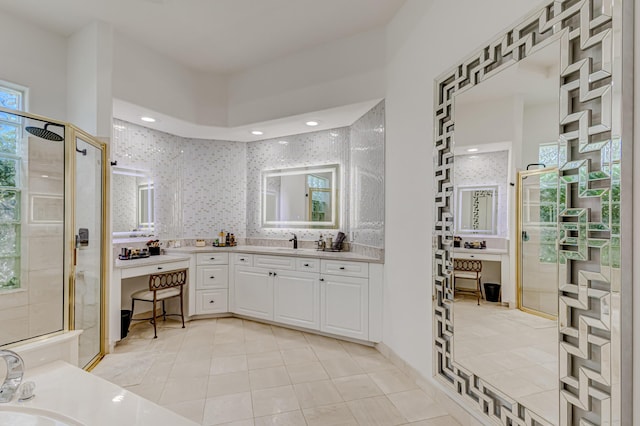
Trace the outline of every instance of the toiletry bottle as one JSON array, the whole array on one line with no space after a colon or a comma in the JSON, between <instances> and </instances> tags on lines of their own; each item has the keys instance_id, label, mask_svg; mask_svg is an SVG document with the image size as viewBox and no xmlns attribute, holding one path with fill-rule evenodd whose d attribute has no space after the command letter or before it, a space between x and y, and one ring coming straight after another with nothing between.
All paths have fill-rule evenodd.
<instances>
[{"instance_id":1,"label":"toiletry bottle","mask_svg":"<svg viewBox=\"0 0 640 426\"><path fill-rule=\"evenodd\" d=\"M227 233L225 238L226 238L225 242L226 244L224 245L229 246L230 246L230 233Z\"/></svg>"},{"instance_id":2,"label":"toiletry bottle","mask_svg":"<svg viewBox=\"0 0 640 426\"><path fill-rule=\"evenodd\" d=\"M223 230L221 230L219 234L219 244L221 247L225 246L225 235Z\"/></svg>"},{"instance_id":3,"label":"toiletry bottle","mask_svg":"<svg viewBox=\"0 0 640 426\"><path fill-rule=\"evenodd\" d=\"M231 233L230 240L230 245L232 246L236 246L236 242L235 237L233 233Z\"/></svg>"}]
</instances>

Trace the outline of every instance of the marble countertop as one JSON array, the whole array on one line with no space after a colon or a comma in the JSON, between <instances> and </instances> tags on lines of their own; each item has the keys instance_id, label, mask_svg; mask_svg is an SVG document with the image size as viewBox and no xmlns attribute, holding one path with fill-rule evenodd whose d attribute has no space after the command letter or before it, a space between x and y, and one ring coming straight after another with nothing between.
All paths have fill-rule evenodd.
<instances>
[{"instance_id":1,"label":"marble countertop","mask_svg":"<svg viewBox=\"0 0 640 426\"><path fill-rule=\"evenodd\" d=\"M62 361L56 361L26 371L23 380L36 382L35 397L31 401L17 402L17 398L1 407L3 411L47 414L62 416L74 420L68 424L99 426L126 425L149 426L195 426L195 423L171 411L103 379Z\"/></svg>"},{"instance_id":2,"label":"marble countertop","mask_svg":"<svg viewBox=\"0 0 640 426\"><path fill-rule=\"evenodd\" d=\"M146 258L135 259L125 260L115 259L115 268L129 268L143 266L153 265L171 262L182 261L187 261L191 258L187 255L183 255L178 254L174 255L160 255L150 256Z\"/></svg>"},{"instance_id":3,"label":"marble countertop","mask_svg":"<svg viewBox=\"0 0 640 426\"><path fill-rule=\"evenodd\" d=\"M205 246L205 247L186 246L178 248L168 248L164 250L171 255L183 253L214 253L221 252L236 253L263 254L281 256L291 256L335 260L354 261L374 263L384 263L381 259L366 256L351 252L338 252L320 251L313 249L297 249L282 247L252 246L220 247Z\"/></svg>"}]
</instances>

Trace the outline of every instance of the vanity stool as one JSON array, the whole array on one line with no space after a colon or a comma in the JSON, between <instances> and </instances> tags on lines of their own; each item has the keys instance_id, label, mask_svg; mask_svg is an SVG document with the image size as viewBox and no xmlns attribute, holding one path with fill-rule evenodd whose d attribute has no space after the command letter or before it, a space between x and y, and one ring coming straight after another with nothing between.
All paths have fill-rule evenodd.
<instances>
[{"instance_id":1,"label":"vanity stool","mask_svg":"<svg viewBox=\"0 0 640 426\"><path fill-rule=\"evenodd\" d=\"M156 303L162 300L162 315L165 321L167 316L180 316L182 320L182 328L185 328L184 322L183 303L183 292L184 286L187 282L188 269L181 269L173 271L149 275L149 286L148 290L141 290L132 294L132 305L131 314L133 318L135 301L140 301L153 303L152 318L145 318L133 319L131 321L150 320L154 327L154 338L157 338L157 329L156 322L158 315L156 313ZM165 308L165 300L175 297L180 297L180 314L167 314Z\"/></svg>"},{"instance_id":2,"label":"vanity stool","mask_svg":"<svg viewBox=\"0 0 640 426\"><path fill-rule=\"evenodd\" d=\"M454 280L453 284L454 294L454 298L456 292L463 294L469 294L477 296L477 304L480 305L480 299L482 298L481 281L482 261L478 260L464 259L454 259L454 265L453 276ZM467 279L476 281L476 289L466 288L456 289L456 279Z\"/></svg>"}]
</instances>

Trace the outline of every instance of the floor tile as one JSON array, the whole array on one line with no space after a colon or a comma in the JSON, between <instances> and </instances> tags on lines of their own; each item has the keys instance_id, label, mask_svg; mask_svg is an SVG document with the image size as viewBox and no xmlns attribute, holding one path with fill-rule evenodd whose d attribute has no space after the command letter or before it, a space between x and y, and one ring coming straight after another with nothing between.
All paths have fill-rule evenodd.
<instances>
[{"instance_id":1,"label":"floor tile","mask_svg":"<svg viewBox=\"0 0 640 426\"><path fill-rule=\"evenodd\" d=\"M361 374L365 371L350 357L344 357L340 358L325 359L321 361L323 366L331 378L344 377L354 375Z\"/></svg>"},{"instance_id":2,"label":"floor tile","mask_svg":"<svg viewBox=\"0 0 640 426\"><path fill-rule=\"evenodd\" d=\"M270 352L255 353L247 354L247 359L249 370L260 369L270 367L274 367L284 365L284 363L280 351L272 351Z\"/></svg>"},{"instance_id":3,"label":"floor tile","mask_svg":"<svg viewBox=\"0 0 640 426\"><path fill-rule=\"evenodd\" d=\"M269 388L272 387L276 387L290 384L290 380L284 365L279 367L274 367L255 370L250 370L249 375L251 388L252 390Z\"/></svg>"},{"instance_id":4,"label":"floor tile","mask_svg":"<svg viewBox=\"0 0 640 426\"><path fill-rule=\"evenodd\" d=\"M448 415L444 416L438 417L429 419L409 423L413 426L461 426L459 422L452 417Z\"/></svg>"},{"instance_id":5,"label":"floor tile","mask_svg":"<svg viewBox=\"0 0 640 426\"><path fill-rule=\"evenodd\" d=\"M207 398L250 391L249 373L246 371L239 372L209 376L207 392Z\"/></svg>"},{"instance_id":6,"label":"floor tile","mask_svg":"<svg viewBox=\"0 0 640 426\"><path fill-rule=\"evenodd\" d=\"M256 417L271 415L291 411L299 410L300 408L297 398L294 391L293 386L289 385L285 386L256 390L252 391L252 397L254 413Z\"/></svg>"},{"instance_id":7,"label":"floor tile","mask_svg":"<svg viewBox=\"0 0 640 426\"><path fill-rule=\"evenodd\" d=\"M212 375L229 373L248 370L247 355L232 355L234 356L213 357L211 361L210 372Z\"/></svg>"},{"instance_id":8,"label":"floor tile","mask_svg":"<svg viewBox=\"0 0 640 426\"><path fill-rule=\"evenodd\" d=\"M165 405L165 408L175 412L180 415L199 424L202 424L203 420L204 413L205 399L200 399Z\"/></svg>"},{"instance_id":9,"label":"floor tile","mask_svg":"<svg viewBox=\"0 0 640 426\"><path fill-rule=\"evenodd\" d=\"M321 363L316 361L316 362L301 364L286 365L286 369L289 375L291 382L295 384L300 383L330 379Z\"/></svg>"},{"instance_id":10,"label":"floor tile","mask_svg":"<svg viewBox=\"0 0 640 426\"><path fill-rule=\"evenodd\" d=\"M396 368L396 369L385 370L371 373L368 375L385 394L395 393L408 390L417 389L417 385L404 374Z\"/></svg>"},{"instance_id":11,"label":"floor tile","mask_svg":"<svg viewBox=\"0 0 640 426\"><path fill-rule=\"evenodd\" d=\"M360 425L379 426L399 425L408 422L400 413L386 396L381 396L377 397L369 398L346 402L346 403Z\"/></svg>"},{"instance_id":12,"label":"floor tile","mask_svg":"<svg viewBox=\"0 0 640 426\"><path fill-rule=\"evenodd\" d=\"M357 426L358 424L349 407L344 403L340 403L302 410L308 425L311 426Z\"/></svg>"},{"instance_id":13,"label":"floor tile","mask_svg":"<svg viewBox=\"0 0 640 426\"><path fill-rule=\"evenodd\" d=\"M206 399L204 412L203 425L216 425L240 420L253 418L252 400L250 391L238 394L226 395Z\"/></svg>"},{"instance_id":14,"label":"floor tile","mask_svg":"<svg viewBox=\"0 0 640 426\"><path fill-rule=\"evenodd\" d=\"M411 390L387 395L389 399L398 410L407 420L412 422L442 416L449 413L421 390Z\"/></svg>"},{"instance_id":15,"label":"floor tile","mask_svg":"<svg viewBox=\"0 0 640 426\"><path fill-rule=\"evenodd\" d=\"M245 340L245 349L247 354L262 353L262 352L277 351L280 349L276 341L275 337L271 336L262 336L262 338L254 340Z\"/></svg>"},{"instance_id":16,"label":"floor tile","mask_svg":"<svg viewBox=\"0 0 640 426\"><path fill-rule=\"evenodd\" d=\"M208 378L209 377L191 378L179 378L169 379L166 383L161 397L159 402L162 404L175 403L187 401L191 400L204 399L206 395Z\"/></svg>"},{"instance_id":17,"label":"floor tile","mask_svg":"<svg viewBox=\"0 0 640 426\"><path fill-rule=\"evenodd\" d=\"M350 376L332 379L332 380L341 396L346 401L365 398L382 395L384 394L380 389L367 374L362 374L360 375Z\"/></svg>"},{"instance_id":18,"label":"floor tile","mask_svg":"<svg viewBox=\"0 0 640 426\"><path fill-rule=\"evenodd\" d=\"M328 380L323 381L319 381L302 383L293 385L299 403L302 408L311 408L319 406L337 403L343 401L338 391L332 381Z\"/></svg>"},{"instance_id":19,"label":"floor tile","mask_svg":"<svg viewBox=\"0 0 640 426\"><path fill-rule=\"evenodd\" d=\"M302 412L298 410L269 416L255 418L255 426L306 426L306 422Z\"/></svg>"},{"instance_id":20,"label":"floor tile","mask_svg":"<svg viewBox=\"0 0 640 426\"><path fill-rule=\"evenodd\" d=\"M309 347L300 347L296 348L282 349L281 352L285 365L290 365L294 364L307 363L318 360L313 350Z\"/></svg>"},{"instance_id":21,"label":"floor tile","mask_svg":"<svg viewBox=\"0 0 640 426\"><path fill-rule=\"evenodd\" d=\"M195 360L189 362L183 361L175 361L171 370L169 377L172 378L195 377L201 377L206 376L210 373L211 360L212 359L208 358L207 359Z\"/></svg>"},{"instance_id":22,"label":"floor tile","mask_svg":"<svg viewBox=\"0 0 640 426\"><path fill-rule=\"evenodd\" d=\"M160 384L138 385L127 387L125 389L153 402L159 403L161 397L164 389L164 383Z\"/></svg>"},{"instance_id":23,"label":"floor tile","mask_svg":"<svg viewBox=\"0 0 640 426\"><path fill-rule=\"evenodd\" d=\"M213 350L213 356L215 357L237 355L241 355L246 353L245 345L244 342L236 342L232 343L222 343L220 344L214 343Z\"/></svg>"}]
</instances>

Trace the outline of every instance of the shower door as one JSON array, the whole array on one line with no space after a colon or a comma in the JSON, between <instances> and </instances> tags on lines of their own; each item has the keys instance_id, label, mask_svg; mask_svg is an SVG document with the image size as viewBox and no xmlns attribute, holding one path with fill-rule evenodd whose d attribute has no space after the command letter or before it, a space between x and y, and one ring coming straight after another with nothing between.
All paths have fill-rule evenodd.
<instances>
[{"instance_id":1,"label":"shower door","mask_svg":"<svg viewBox=\"0 0 640 426\"><path fill-rule=\"evenodd\" d=\"M72 312L72 322L75 328L83 331L80 336L79 365L89 370L104 356L105 316L104 304L105 290L104 258L104 238L105 208L104 204L105 182L104 173L105 147L88 136L84 136L76 128L75 133L75 205L74 209L75 239L75 267Z\"/></svg>"},{"instance_id":2,"label":"shower door","mask_svg":"<svg viewBox=\"0 0 640 426\"><path fill-rule=\"evenodd\" d=\"M518 308L524 311L549 318L556 319L558 312L558 269L557 265L558 251L557 247L558 183L558 169L542 169L533 171L519 172L518 177L518 211L517 220L519 240L517 245L518 253L517 258L518 302Z\"/></svg>"}]
</instances>

